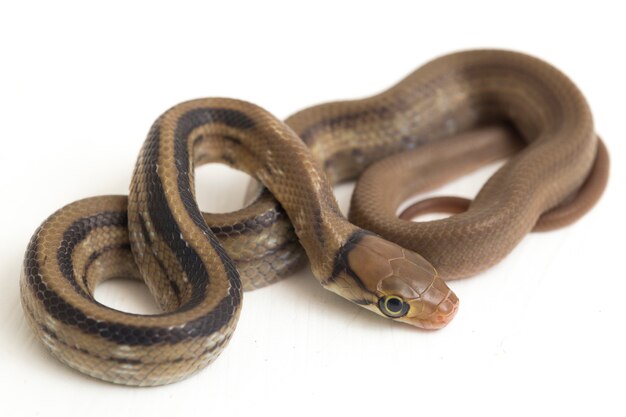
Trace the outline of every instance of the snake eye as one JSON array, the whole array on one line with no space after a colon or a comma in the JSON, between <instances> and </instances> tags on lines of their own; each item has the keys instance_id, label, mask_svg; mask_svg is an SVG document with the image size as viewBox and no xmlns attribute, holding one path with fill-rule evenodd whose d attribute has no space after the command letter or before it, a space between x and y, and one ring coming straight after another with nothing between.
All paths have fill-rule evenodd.
<instances>
[{"instance_id":1,"label":"snake eye","mask_svg":"<svg viewBox=\"0 0 626 417\"><path fill-rule=\"evenodd\" d=\"M389 317L394 318L398 318L406 315L409 309L409 305L401 298L397 296L390 295L390 296L381 297L379 300L378 305L382 313Z\"/></svg>"}]
</instances>

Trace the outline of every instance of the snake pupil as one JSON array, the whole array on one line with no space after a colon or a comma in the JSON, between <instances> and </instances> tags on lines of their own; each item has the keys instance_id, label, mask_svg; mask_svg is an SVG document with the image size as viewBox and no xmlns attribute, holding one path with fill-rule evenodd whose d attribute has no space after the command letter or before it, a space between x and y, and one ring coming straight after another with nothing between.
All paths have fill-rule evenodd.
<instances>
[{"instance_id":1,"label":"snake pupil","mask_svg":"<svg viewBox=\"0 0 626 417\"><path fill-rule=\"evenodd\" d=\"M397 296L386 296L379 299L379 308L386 316L394 318L398 318L403 316L407 313L409 309L409 305L401 298Z\"/></svg>"},{"instance_id":2,"label":"snake pupil","mask_svg":"<svg viewBox=\"0 0 626 417\"><path fill-rule=\"evenodd\" d=\"M402 301L398 298L393 297L389 299L386 304L389 311L393 313L397 313L401 311L402 307Z\"/></svg>"}]
</instances>

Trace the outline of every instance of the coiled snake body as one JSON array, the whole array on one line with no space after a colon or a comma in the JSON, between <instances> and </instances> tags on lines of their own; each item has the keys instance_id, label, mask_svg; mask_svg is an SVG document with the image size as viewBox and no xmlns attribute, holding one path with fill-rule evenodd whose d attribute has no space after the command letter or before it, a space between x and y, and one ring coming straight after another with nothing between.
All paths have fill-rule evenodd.
<instances>
[{"instance_id":1,"label":"coiled snake body","mask_svg":"<svg viewBox=\"0 0 626 417\"><path fill-rule=\"evenodd\" d=\"M289 273L301 263L298 240L307 254L314 276L329 290L380 315L424 328L442 328L455 314L459 301L442 280L472 275L499 261L542 219L544 228L563 225L581 216L600 196L608 174L608 159L595 134L591 114L585 99L568 78L546 63L526 55L504 51L470 51L449 55L428 63L388 91L368 99L326 104L302 111L282 122L258 106L231 99L200 99L179 104L160 116L151 128L138 160L128 196L93 197L73 203L52 214L38 229L28 245L21 282L22 303L32 329L54 355L77 370L101 379L128 385L157 385L177 381L203 368L221 352L235 328L242 301L242 290L263 286ZM431 188L487 162L517 152L487 183L466 211L442 220L412 224L395 216L399 205L415 191ZM250 205L236 213L213 215L201 213L194 199L193 167L216 160L247 172L270 190L261 190ZM100 281L114 277L142 278L165 313L146 317L118 311L95 302L92 291ZM350 222L340 212L332 192L331 184L356 177L375 161L405 149L392 160L382 160L365 174L354 195ZM528 144L520 151L518 136ZM504 122L509 127L483 127Z\"/></svg>"}]
</instances>

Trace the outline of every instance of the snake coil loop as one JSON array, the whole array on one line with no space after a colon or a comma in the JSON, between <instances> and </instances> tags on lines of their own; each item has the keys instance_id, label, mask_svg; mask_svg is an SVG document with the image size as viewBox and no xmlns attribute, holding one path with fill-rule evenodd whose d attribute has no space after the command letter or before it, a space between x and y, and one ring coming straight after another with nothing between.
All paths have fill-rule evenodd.
<instances>
[{"instance_id":1,"label":"snake coil loop","mask_svg":"<svg viewBox=\"0 0 626 417\"><path fill-rule=\"evenodd\" d=\"M182 103L168 110L153 124L137 161L129 195L94 197L72 203L50 216L36 231L27 249L20 283L23 309L36 336L61 361L82 372L107 381L131 385L156 385L174 382L195 373L215 359L229 341L241 310L242 290L267 285L299 267L305 250L314 275L325 288L381 316L424 328L443 328L455 315L459 301L443 280L476 274L504 258L531 229L561 226L579 218L600 197L608 175L608 154L595 135L590 109L581 93L567 77L543 61L515 52L486 50L455 53L430 62L387 91L367 99L324 104L301 111L283 122L253 104L231 99L201 99ZM456 215L437 221L413 223L397 218L398 206L416 192L428 190L504 155L511 159L490 178L473 201ZM249 206L233 214L202 214L195 200L194 167L217 160L249 173L266 187ZM94 301L94 288L105 279L130 276L144 281L164 311L161 315L143 316L117 311ZM353 197L349 222L341 213L332 192L332 184L362 176Z\"/></svg>"}]
</instances>

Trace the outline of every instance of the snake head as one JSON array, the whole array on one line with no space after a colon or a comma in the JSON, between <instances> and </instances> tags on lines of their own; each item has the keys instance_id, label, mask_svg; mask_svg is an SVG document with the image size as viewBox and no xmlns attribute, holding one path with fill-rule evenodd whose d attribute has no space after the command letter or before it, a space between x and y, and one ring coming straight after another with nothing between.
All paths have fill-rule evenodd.
<instances>
[{"instance_id":1,"label":"snake head","mask_svg":"<svg viewBox=\"0 0 626 417\"><path fill-rule=\"evenodd\" d=\"M458 307L458 298L448 287L431 264L418 254L374 235L360 234L353 237L343 248L335 269L337 287L330 289L380 315L421 328L436 329L444 327L454 316Z\"/></svg>"}]
</instances>

